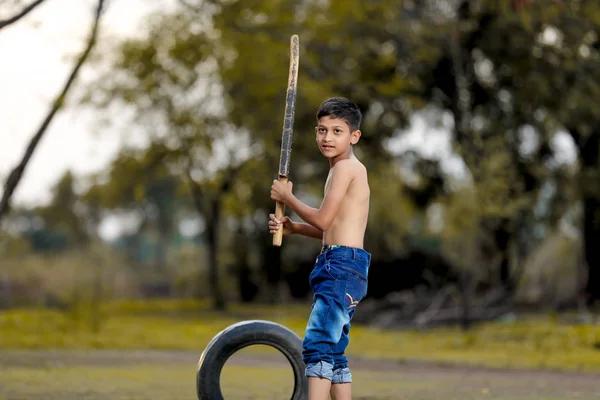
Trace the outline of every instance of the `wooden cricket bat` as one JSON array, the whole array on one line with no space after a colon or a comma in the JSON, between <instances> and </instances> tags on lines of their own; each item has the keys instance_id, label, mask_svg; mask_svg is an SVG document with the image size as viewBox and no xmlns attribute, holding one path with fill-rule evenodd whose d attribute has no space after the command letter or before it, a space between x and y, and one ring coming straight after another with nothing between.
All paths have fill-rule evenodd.
<instances>
[{"instance_id":1,"label":"wooden cricket bat","mask_svg":"<svg viewBox=\"0 0 600 400\"><path fill-rule=\"evenodd\" d=\"M299 61L299 35L293 34L290 40L290 54L289 73L284 117L279 168L279 181L286 184L288 180L290 156L291 151L296 99ZM283 228L281 225L279 229L273 236L273 246L281 246L283 235ZM279 219L283 217L285 213L285 207L283 203L276 202L275 216Z\"/></svg>"}]
</instances>

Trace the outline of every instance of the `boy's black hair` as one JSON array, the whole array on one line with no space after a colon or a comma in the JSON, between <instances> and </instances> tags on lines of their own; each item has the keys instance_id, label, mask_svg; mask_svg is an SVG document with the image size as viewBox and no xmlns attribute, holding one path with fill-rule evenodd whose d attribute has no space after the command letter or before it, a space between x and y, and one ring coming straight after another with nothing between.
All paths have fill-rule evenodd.
<instances>
[{"instance_id":1,"label":"boy's black hair","mask_svg":"<svg viewBox=\"0 0 600 400\"><path fill-rule=\"evenodd\" d=\"M324 101L317 112L317 120L324 116L328 116L345 120L349 126L352 132L359 129L362 119L362 114L358 106L347 98L341 97L333 97Z\"/></svg>"}]
</instances>

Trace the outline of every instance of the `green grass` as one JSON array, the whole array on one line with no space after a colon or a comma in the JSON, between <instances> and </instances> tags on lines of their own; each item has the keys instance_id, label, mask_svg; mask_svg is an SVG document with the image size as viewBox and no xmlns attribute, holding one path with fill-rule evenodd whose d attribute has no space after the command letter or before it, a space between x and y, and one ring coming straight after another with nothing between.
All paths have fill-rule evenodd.
<instances>
[{"instance_id":1,"label":"green grass","mask_svg":"<svg viewBox=\"0 0 600 400\"><path fill-rule=\"evenodd\" d=\"M85 309L69 313L39 309L21 309L0 312L0 349L160 349L201 351L216 333L233 323L249 319L267 319L283 324L302 336L310 306L306 305L282 306L275 307L231 305L226 313L214 313L206 303L188 300L178 301L123 302L104 305L96 314ZM482 325L465 334L456 327L423 331L407 330L385 331L357 325L353 325L348 355L376 359L401 360L416 360L514 368L537 368L600 372L600 326L586 325L565 325L548 316L538 316L507 323L498 322ZM95 320L97 330L92 329ZM249 351L263 351L258 348Z\"/></svg>"}]
</instances>

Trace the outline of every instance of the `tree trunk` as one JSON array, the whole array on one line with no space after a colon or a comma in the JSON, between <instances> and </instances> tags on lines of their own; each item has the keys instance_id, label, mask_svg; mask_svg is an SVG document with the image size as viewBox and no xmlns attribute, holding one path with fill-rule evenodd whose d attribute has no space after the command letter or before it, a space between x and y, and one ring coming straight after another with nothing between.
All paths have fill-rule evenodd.
<instances>
[{"instance_id":1,"label":"tree trunk","mask_svg":"<svg viewBox=\"0 0 600 400\"><path fill-rule=\"evenodd\" d=\"M252 270L249 264L249 236L244 229L242 224L240 223L235 234L235 245L232 250L235 261L235 272L237 279L239 300L246 303L254 301L259 292L259 286L254 282Z\"/></svg>"},{"instance_id":2,"label":"tree trunk","mask_svg":"<svg viewBox=\"0 0 600 400\"><path fill-rule=\"evenodd\" d=\"M225 300L221 288L219 276L219 258L218 254L219 248L219 224L222 205L220 199L218 198L211 201L211 214L206 219L207 226L206 229L206 234L208 247L209 281L210 289L213 300L213 306L215 310L220 311L225 310Z\"/></svg>"},{"instance_id":3,"label":"tree trunk","mask_svg":"<svg viewBox=\"0 0 600 400\"><path fill-rule=\"evenodd\" d=\"M508 294L514 290L514 281L510 269L509 246L512 234L510 230L510 218L502 218L502 219L494 231L494 237L497 250L501 258L500 263L500 280L501 284Z\"/></svg>"},{"instance_id":4,"label":"tree trunk","mask_svg":"<svg viewBox=\"0 0 600 400\"><path fill-rule=\"evenodd\" d=\"M596 304L600 299L600 184L600 133L595 132L585 139L585 143L580 148L580 156L582 161L581 182L581 187L583 210L583 237L584 255L588 271L588 277L585 292L586 302L590 305Z\"/></svg>"},{"instance_id":5,"label":"tree trunk","mask_svg":"<svg viewBox=\"0 0 600 400\"><path fill-rule=\"evenodd\" d=\"M188 179L195 207L199 214L204 217L206 225L204 237L208 246L208 254L207 258L209 275L209 290L213 299L213 306L215 310L225 310L225 301L220 287L219 270L219 259L218 255L219 245L219 224L222 204L219 196L209 198L198 183L194 181L188 171Z\"/></svg>"},{"instance_id":6,"label":"tree trunk","mask_svg":"<svg viewBox=\"0 0 600 400\"><path fill-rule=\"evenodd\" d=\"M188 168L187 174L195 206L198 211L206 219L206 227L205 236L208 246L209 278L210 290L214 301L213 305L215 310L221 311L225 309L226 304L220 283L219 274L219 256L218 256L220 240L219 233L223 205L223 201L225 194L229 193L233 184L244 164L244 162L234 167L231 167L224 171L222 177L222 181L216 190L207 189L203 189L200 184L194 181Z\"/></svg>"},{"instance_id":7,"label":"tree trunk","mask_svg":"<svg viewBox=\"0 0 600 400\"><path fill-rule=\"evenodd\" d=\"M460 296L460 325L463 331L467 331L471 328L472 324L471 296L472 292L471 287L471 276L470 272L466 270L461 270L459 273L457 284L459 290Z\"/></svg>"},{"instance_id":8,"label":"tree trunk","mask_svg":"<svg viewBox=\"0 0 600 400\"><path fill-rule=\"evenodd\" d=\"M588 271L588 278L585 290L589 305L593 305L600 300L600 207L600 200L597 198L584 198L583 204L584 210L583 214L584 222L583 236L584 238L584 253Z\"/></svg>"},{"instance_id":9,"label":"tree trunk","mask_svg":"<svg viewBox=\"0 0 600 400\"><path fill-rule=\"evenodd\" d=\"M279 298L279 293L278 288L282 278L281 251L281 247L276 247L272 245L272 235L268 234L263 239L263 258L263 269L267 282L267 301L272 304L275 304Z\"/></svg>"},{"instance_id":10,"label":"tree trunk","mask_svg":"<svg viewBox=\"0 0 600 400\"><path fill-rule=\"evenodd\" d=\"M157 254L157 273L161 275L161 279L168 279L168 255L169 241L171 237L171 222L167 216L167 210L160 210L159 213L158 223L159 237L159 241L156 248Z\"/></svg>"}]
</instances>

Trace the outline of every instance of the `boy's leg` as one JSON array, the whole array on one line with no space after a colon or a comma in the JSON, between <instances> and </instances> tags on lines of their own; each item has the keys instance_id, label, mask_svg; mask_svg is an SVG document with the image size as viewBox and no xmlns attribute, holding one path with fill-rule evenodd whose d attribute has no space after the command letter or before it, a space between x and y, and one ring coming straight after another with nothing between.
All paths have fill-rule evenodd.
<instances>
[{"instance_id":1,"label":"boy's leg","mask_svg":"<svg viewBox=\"0 0 600 400\"><path fill-rule=\"evenodd\" d=\"M339 391L332 391L334 386L341 386L332 384L336 378L334 369L335 363L335 356L334 349L337 345L335 338L343 337L347 322L344 311L334 302L329 303L325 300L316 299L307 327L304 343L304 359L307 366L306 371L309 387L309 400L329 400L330 392L333 396ZM348 397L333 397L341 400Z\"/></svg>"},{"instance_id":2,"label":"boy's leg","mask_svg":"<svg viewBox=\"0 0 600 400\"><path fill-rule=\"evenodd\" d=\"M352 398L351 383L343 383L339 384L332 384L330 389L331 399L334 400L349 400Z\"/></svg>"},{"instance_id":3,"label":"boy's leg","mask_svg":"<svg viewBox=\"0 0 600 400\"><path fill-rule=\"evenodd\" d=\"M333 346L334 366L332 383L330 393L333 400L347 400L351 399L351 388L352 376L348 366L348 361L345 355L345 351L349 341L350 321L344 325L340 339L337 344ZM351 319L355 310L351 310L349 317Z\"/></svg>"},{"instance_id":4,"label":"boy's leg","mask_svg":"<svg viewBox=\"0 0 600 400\"><path fill-rule=\"evenodd\" d=\"M335 302L331 300L329 296L325 296L317 295L308 321L303 343L303 358L306 365L306 376L309 378L318 378L327 380L327 394L329 391L329 386L333 378L334 359L333 354L333 347L342 333L344 321L339 318L340 312L336 310ZM309 385L315 385L318 380L309 379Z\"/></svg>"},{"instance_id":5,"label":"boy's leg","mask_svg":"<svg viewBox=\"0 0 600 400\"><path fill-rule=\"evenodd\" d=\"M329 265L325 264L322 268L316 271L313 276L313 281L315 288L314 304L308 321L303 343L303 358L306 365L306 374L309 384L309 400L323 399L328 400L333 377L333 369L335 363L333 349L343 334L344 326L349 322L348 313L345 305L340 299L344 297L338 293L345 287L339 282L335 284L336 280L329 270Z\"/></svg>"},{"instance_id":6,"label":"boy's leg","mask_svg":"<svg viewBox=\"0 0 600 400\"><path fill-rule=\"evenodd\" d=\"M309 379L309 386L310 400L328 399L331 390L332 382L336 384L335 393L348 392L351 376L347 367L347 360L344 353L348 343L348 337L351 320L358 302L365 297L367 286L366 279L353 272L346 271L346 259L342 261L334 260L317 264L311 276L310 282L315 294L315 301L307 326L303 343L303 358L306 365L306 375ZM334 367L339 367L334 375ZM337 355L334 360L334 353Z\"/></svg>"},{"instance_id":7,"label":"boy's leg","mask_svg":"<svg viewBox=\"0 0 600 400\"><path fill-rule=\"evenodd\" d=\"M331 387L331 382L329 379L311 376L312 377L308 377L308 387L309 391L308 398L310 400L329 400L329 395Z\"/></svg>"}]
</instances>

